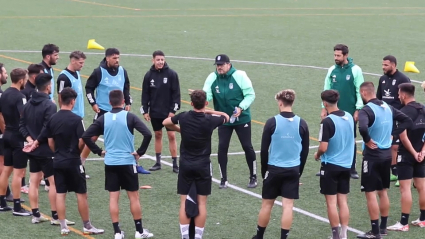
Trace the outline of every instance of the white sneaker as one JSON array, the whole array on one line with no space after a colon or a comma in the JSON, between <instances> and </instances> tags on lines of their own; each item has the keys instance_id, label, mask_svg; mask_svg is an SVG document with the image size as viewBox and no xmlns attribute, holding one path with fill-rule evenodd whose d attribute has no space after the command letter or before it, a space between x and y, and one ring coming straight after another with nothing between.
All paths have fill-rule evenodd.
<instances>
[{"instance_id":1,"label":"white sneaker","mask_svg":"<svg viewBox=\"0 0 425 239\"><path fill-rule=\"evenodd\" d=\"M86 179L90 179L90 176L86 174Z\"/></svg>"},{"instance_id":2,"label":"white sneaker","mask_svg":"<svg viewBox=\"0 0 425 239\"><path fill-rule=\"evenodd\" d=\"M45 186L46 184L45 180L41 180L40 184L41 186Z\"/></svg>"},{"instance_id":3,"label":"white sneaker","mask_svg":"<svg viewBox=\"0 0 425 239\"><path fill-rule=\"evenodd\" d=\"M121 233L115 233L114 238L115 239L124 239L124 231L121 231Z\"/></svg>"},{"instance_id":4,"label":"white sneaker","mask_svg":"<svg viewBox=\"0 0 425 239\"><path fill-rule=\"evenodd\" d=\"M49 186L45 185L44 190L48 192L49 192Z\"/></svg>"},{"instance_id":5,"label":"white sneaker","mask_svg":"<svg viewBox=\"0 0 425 239\"><path fill-rule=\"evenodd\" d=\"M403 225L399 222L398 221L395 225L387 227L387 230L394 231L403 231L405 232L409 231L409 225L407 224L408 225Z\"/></svg>"},{"instance_id":6,"label":"white sneaker","mask_svg":"<svg viewBox=\"0 0 425 239\"><path fill-rule=\"evenodd\" d=\"M33 215L31 222L34 224L45 222L49 221L48 219L42 216L38 217L34 217Z\"/></svg>"},{"instance_id":7,"label":"white sneaker","mask_svg":"<svg viewBox=\"0 0 425 239\"><path fill-rule=\"evenodd\" d=\"M90 235L103 234L104 232L104 230L102 229L98 229L93 226L89 229L88 229L84 227L83 226L83 231L85 235Z\"/></svg>"},{"instance_id":8,"label":"white sneaker","mask_svg":"<svg viewBox=\"0 0 425 239\"><path fill-rule=\"evenodd\" d=\"M425 221L420 221L419 217L417 220L410 222L413 224L411 225L422 227L420 228L424 228L425 226Z\"/></svg>"},{"instance_id":9,"label":"white sneaker","mask_svg":"<svg viewBox=\"0 0 425 239\"><path fill-rule=\"evenodd\" d=\"M59 220L52 219L50 222L51 225L60 225L60 224ZM75 222L71 221L70 221L66 219L66 224L69 225L75 225Z\"/></svg>"},{"instance_id":10,"label":"white sneaker","mask_svg":"<svg viewBox=\"0 0 425 239\"><path fill-rule=\"evenodd\" d=\"M67 228L65 229L61 229L61 235L68 235L70 232L71 231Z\"/></svg>"},{"instance_id":11,"label":"white sneaker","mask_svg":"<svg viewBox=\"0 0 425 239\"><path fill-rule=\"evenodd\" d=\"M148 229L143 229L143 233L142 234L137 231L136 230L135 237L136 239L145 238L150 238L154 236L154 235L147 230Z\"/></svg>"}]
</instances>

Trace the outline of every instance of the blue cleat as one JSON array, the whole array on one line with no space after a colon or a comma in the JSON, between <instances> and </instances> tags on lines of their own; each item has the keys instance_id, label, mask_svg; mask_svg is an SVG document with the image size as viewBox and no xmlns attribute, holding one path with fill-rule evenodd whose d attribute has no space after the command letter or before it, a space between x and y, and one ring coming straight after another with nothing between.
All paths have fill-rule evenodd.
<instances>
[{"instance_id":1,"label":"blue cleat","mask_svg":"<svg viewBox=\"0 0 425 239\"><path fill-rule=\"evenodd\" d=\"M136 166L137 170L138 173L141 174L150 174L152 173L146 170L141 166Z\"/></svg>"}]
</instances>

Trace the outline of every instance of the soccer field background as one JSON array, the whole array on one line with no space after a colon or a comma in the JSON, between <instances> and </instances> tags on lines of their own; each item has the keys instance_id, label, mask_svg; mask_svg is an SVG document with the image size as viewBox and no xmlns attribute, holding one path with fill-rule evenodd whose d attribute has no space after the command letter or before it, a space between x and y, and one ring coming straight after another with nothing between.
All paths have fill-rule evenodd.
<instances>
[{"instance_id":1,"label":"soccer field background","mask_svg":"<svg viewBox=\"0 0 425 239\"><path fill-rule=\"evenodd\" d=\"M121 51L120 63L129 73L133 103L131 111L143 118L139 111L143 76L151 65L152 51L164 50L169 66L179 74L182 99L181 111L191 109L187 89L201 89L208 74L215 70L212 59L223 52L229 56L235 68L246 71L254 86L256 98L252 106L252 140L255 151L260 150L262 128L267 119L279 112L273 95L281 89L293 88L297 94L293 111L308 122L312 147L301 182L300 199L295 202L297 209L289 238L327 238L330 234L330 224L322 221L327 219L325 199L319 192L319 178L315 176L320 166L313 160L320 122L320 95L327 69L333 64L333 46L338 43L348 44L353 61L363 69L365 80L376 83L382 73L381 65L383 56L391 54L397 57L399 69L403 70L405 61L415 61L419 70L425 71L424 43L425 35L425 2L420 0L341 1L327 0L267 0L257 1L249 0L217 1L197 0L122 0L118 1L106 0L93 1L89 0L0 0L1 9L0 18L0 60L9 72L16 67L27 68L28 64L41 62L41 49L45 43L54 43L60 47L60 58L55 68L55 77L69 64L69 52L80 49L87 54L87 61L82 71L83 83L104 57L104 51L86 49L88 39L94 39L105 48L116 47ZM212 195L208 198L208 215L204 239L249 239L256 231L257 217L261 204L261 179L256 189L246 189L249 173L241 147L234 133L229 150L228 177L231 188L219 191L217 183L213 183ZM138 177L141 185L150 185L153 189L140 191L143 214L143 226L151 231L157 239L180 238L178 217L179 197L176 193L176 175L169 166L163 165L162 170ZM90 160L86 164L87 173L92 177L87 182L91 218L94 226L105 229L105 235L81 236L82 226L73 193L67 196L67 219L77 222L68 238L113 238L113 231L109 215L108 193L104 189L104 169L102 160ZM15 217L8 213L0 213L0 238L60 238L60 229L48 224L32 225L29 217ZM348 238L355 238L357 232L371 230L364 196L360 191L360 180L352 180L349 198L351 232ZM134 234L134 225L126 196L122 194L120 204L121 225L127 237ZM400 218L400 194L393 182L389 191L391 204L389 226ZM281 206L276 205L264 238L280 238ZM411 226L408 233L390 232L387 238L423 238L423 229ZM146 156L139 163L146 168L153 166L154 144L153 138ZM40 186L40 211L50 216L47 194ZM419 215L417 193L413 190L413 205L410 221L416 220ZM94 113L86 101L85 127L91 124ZM213 177L219 180L220 175L216 156L212 155ZM415 74L405 73L413 80L423 82L423 73ZM417 83L417 101L424 102L424 93ZM167 140L164 136L162 156L169 156ZM213 137L213 154L217 153L218 140L216 131ZM142 137L136 133L136 144L140 145ZM260 158L257 152L257 171L260 172ZM29 206L27 195L23 195L24 205ZM356 169L360 172L360 154ZM164 161L171 162L169 157L163 157ZM100 158L91 154L92 159Z\"/></svg>"}]
</instances>

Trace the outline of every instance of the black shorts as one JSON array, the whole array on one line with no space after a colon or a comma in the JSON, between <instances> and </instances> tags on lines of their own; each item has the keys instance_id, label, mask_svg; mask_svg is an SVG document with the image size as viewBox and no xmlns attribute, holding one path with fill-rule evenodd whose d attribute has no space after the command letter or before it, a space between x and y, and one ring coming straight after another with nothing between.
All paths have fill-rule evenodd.
<instances>
[{"instance_id":1,"label":"black shorts","mask_svg":"<svg viewBox=\"0 0 425 239\"><path fill-rule=\"evenodd\" d=\"M44 176L44 178L47 178L54 175L53 163L53 159L52 158L40 157L29 155L28 154L29 162L30 173L34 173L43 172Z\"/></svg>"},{"instance_id":2,"label":"black shorts","mask_svg":"<svg viewBox=\"0 0 425 239\"><path fill-rule=\"evenodd\" d=\"M350 191L350 179L351 175L350 171L351 169L349 168L345 170L335 170L331 169L329 165L322 164L320 171L320 193L325 195L348 194Z\"/></svg>"},{"instance_id":3,"label":"black shorts","mask_svg":"<svg viewBox=\"0 0 425 239\"><path fill-rule=\"evenodd\" d=\"M262 196L263 199L275 199L279 196L289 199L299 199L299 170L292 170L281 174L278 174L266 172L266 175L263 181Z\"/></svg>"},{"instance_id":4,"label":"black shorts","mask_svg":"<svg viewBox=\"0 0 425 239\"><path fill-rule=\"evenodd\" d=\"M396 136L393 135L392 142L391 146L392 145L399 145L400 143L399 136L398 135Z\"/></svg>"},{"instance_id":5,"label":"black shorts","mask_svg":"<svg viewBox=\"0 0 425 239\"><path fill-rule=\"evenodd\" d=\"M184 162L180 161L180 165L177 183L177 193L181 195L188 195L190 190L191 184L195 182L197 194L206 196L211 194L212 182L212 167L211 163L200 165L193 165L189 162Z\"/></svg>"},{"instance_id":6,"label":"black shorts","mask_svg":"<svg viewBox=\"0 0 425 239\"><path fill-rule=\"evenodd\" d=\"M405 155L398 155L397 160L397 167L398 179L401 180L408 180L414 178L425 178L425 160L420 163L415 160L412 155L408 154Z\"/></svg>"},{"instance_id":7,"label":"black shorts","mask_svg":"<svg viewBox=\"0 0 425 239\"><path fill-rule=\"evenodd\" d=\"M105 190L112 192L120 191L122 189L128 191L138 191L139 187L138 175L136 165L105 165Z\"/></svg>"},{"instance_id":8,"label":"black shorts","mask_svg":"<svg viewBox=\"0 0 425 239\"><path fill-rule=\"evenodd\" d=\"M95 114L94 117L93 122L95 122L98 118L102 116L106 113L109 112L101 109L100 110L99 108L100 112Z\"/></svg>"},{"instance_id":9,"label":"black shorts","mask_svg":"<svg viewBox=\"0 0 425 239\"><path fill-rule=\"evenodd\" d=\"M24 143L24 139L22 137L19 132L11 132L7 130L6 131L3 135L3 144L4 166L13 166L13 168L18 169L23 169L27 167L28 162L28 158L27 154L23 152Z\"/></svg>"},{"instance_id":10,"label":"black shorts","mask_svg":"<svg viewBox=\"0 0 425 239\"><path fill-rule=\"evenodd\" d=\"M4 149L3 134L0 134L0 156L3 156L4 154L4 150L2 149Z\"/></svg>"},{"instance_id":11,"label":"black shorts","mask_svg":"<svg viewBox=\"0 0 425 239\"><path fill-rule=\"evenodd\" d=\"M361 192L368 192L379 191L385 189L389 189L390 187L391 160L380 160L367 158L363 158L362 166L361 179Z\"/></svg>"},{"instance_id":12,"label":"black shorts","mask_svg":"<svg viewBox=\"0 0 425 239\"><path fill-rule=\"evenodd\" d=\"M158 131L163 130L161 129L165 126L163 126L163 120L164 122L165 118L151 118L151 123L153 130L154 131ZM168 131L173 131L167 128L165 129Z\"/></svg>"},{"instance_id":13,"label":"black shorts","mask_svg":"<svg viewBox=\"0 0 425 239\"><path fill-rule=\"evenodd\" d=\"M84 166L80 165L78 166L74 166L66 168L54 168L54 176L56 189L57 193L61 193L74 192L79 194L83 194L87 193L86 177L85 172Z\"/></svg>"}]
</instances>

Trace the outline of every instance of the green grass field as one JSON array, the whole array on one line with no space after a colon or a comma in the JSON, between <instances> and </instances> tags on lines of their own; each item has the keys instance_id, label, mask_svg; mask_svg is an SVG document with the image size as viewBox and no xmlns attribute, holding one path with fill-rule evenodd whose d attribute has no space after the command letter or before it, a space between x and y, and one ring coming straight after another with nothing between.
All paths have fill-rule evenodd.
<instances>
[{"instance_id":1,"label":"green grass field","mask_svg":"<svg viewBox=\"0 0 425 239\"><path fill-rule=\"evenodd\" d=\"M0 18L0 62L4 63L8 71L16 67L27 67L29 63L41 61L41 47L48 42L59 46L61 51L55 74L67 66L69 51L82 50L89 56L81 73L87 77L103 58L103 51L86 50L88 39L94 39L103 46L119 48L122 54L120 64L127 69L132 87L131 92L134 102L131 111L139 115L142 79L151 64L151 53L159 48L166 53L168 65L179 73L182 96L182 110L190 110L188 89L201 89L208 74L214 70L213 59L217 54L227 53L237 69L245 70L252 81L256 92L256 99L252 106L253 124L252 139L255 150L259 151L263 122L279 112L273 96L280 89L293 88L297 93L294 111L308 122L312 137L317 137L319 128L320 96L326 71L333 63L333 45L345 42L350 48L350 55L365 73L365 80L377 82L383 56L390 54L397 56L401 70L405 61L415 61L419 70L425 70L425 57L422 53L425 30L424 25L425 3L420 0L343 1L323 0L264 0L260 1L242 0L225 1L167 0L104 0L94 2L90 0L18 0L12 1L0 0L1 9ZM229 183L236 187L220 191L217 184L213 184L213 191L209 199L205 239L250 239L256 230L257 216L262 201L255 195L261 194L261 180L257 189L244 191L248 182L248 170L243 155L229 155ZM162 170L149 175L140 176L140 185L151 185L153 189L140 191L143 214L143 225L154 233L156 239L180 238L178 218L179 197L176 193L176 176L169 167L164 165ZM290 238L327 238L330 234L329 224L317 219L327 218L325 199L319 192L319 180L315 175L320 165L312 158L315 149L311 149L296 207L309 213L295 213ZM88 181L91 218L95 226L106 229L106 233L95 238L113 238L113 232L108 209L108 195L104 188L103 162L94 160L87 163L86 170L91 177ZM1 213L0 218L0 238L60 238L59 228L45 224L32 226L30 218L13 217L10 213ZM356 230L369 231L370 225L364 196L360 191L359 180L353 180L349 203L351 213L350 226ZM129 203L124 194L121 203L121 225L127 236L134 234L134 225L129 210ZM394 224L400 216L400 194L398 188L392 187L390 191L391 209L388 224ZM265 238L279 238L281 206L275 206ZM74 195L68 195L67 218L78 222L74 230L82 230ZM423 238L423 229L411 227L408 233L391 232L386 238ZM40 210L50 216L46 192L40 187ZM418 218L417 192L413 192L414 203L410 222ZM241 152L242 148L234 134L229 152ZM91 123L94 113L86 102L86 126ZM212 157L215 180L220 178L216 155ZM140 162L146 169L154 163L148 157ZM414 80L423 81L422 74L408 74ZM217 153L217 136L215 132L213 143L213 153ZM146 154L155 155L153 141ZM169 155L166 139L162 155ZM71 233L68 238L82 238L78 233ZM310 146L317 146L318 142L312 138ZM423 93L417 95L418 101L423 102ZM350 231L349 238L355 238L356 234ZM136 144L141 143L141 137L137 135Z\"/></svg>"}]
</instances>

